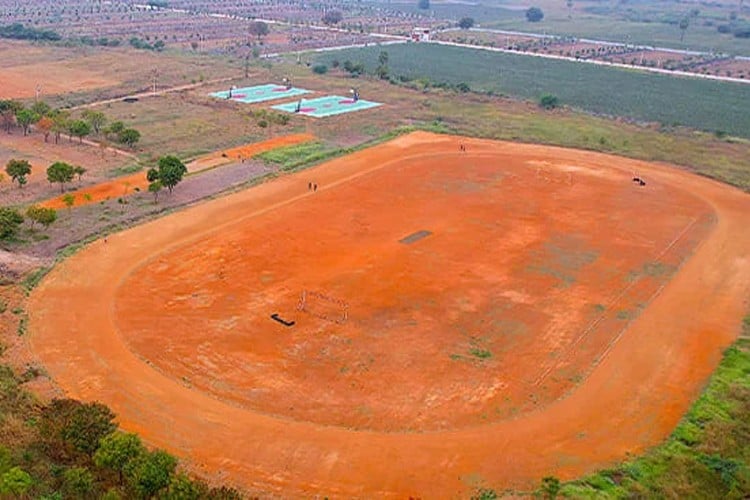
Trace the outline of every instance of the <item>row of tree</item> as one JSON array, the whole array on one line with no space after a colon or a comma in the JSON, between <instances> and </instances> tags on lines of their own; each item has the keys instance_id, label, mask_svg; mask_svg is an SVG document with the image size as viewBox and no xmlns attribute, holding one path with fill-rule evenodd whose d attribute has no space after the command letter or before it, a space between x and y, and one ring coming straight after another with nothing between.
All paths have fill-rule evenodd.
<instances>
[{"instance_id":1,"label":"row of tree","mask_svg":"<svg viewBox=\"0 0 750 500\"><path fill-rule=\"evenodd\" d=\"M13 239L24 222L25 218L18 209L7 207L0 207L0 241ZM31 229L33 230L36 223L41 224L46 229L57 220L57 211L54 209L32 205L26 209L26 217L30 222Z\"/></svg>"},{"instance_id":2,"label":"row of tree","mask_svg":"<svg viewBox=\"0 0 750 500\"><path fill-rule=\"evenodd\" d=\"M64 162L55 162L48 167L46 172L49 183L59 183L61 191L64 191L64 184L71 182L76 174L80 182L87 170L80 166L74 166ZM11 179L11 182L16 182L21 189L28 182L27 177L32 173L32 166L27 160L11 159L6 165L5 171Z\"/></svg>"},{"instance_id":3,"label":"row of tree","mask_svg":"<svg viewBox=\"0 0 750 500\"><path fill-rule=\"evenodd\" d=\"M80 142L92 133L98 136L103 134L104 138L112 140L132 148L140 141L141 133L132 128L127 128L123 122L119 121L112 122L107 126L108 120L105 114L99 111L87 110L83 112L80 119L73 119L68 110L51 108L45 101L37 101L28 107L16 100L0 100L0 122L7 133L11 133L14 127L20 127L24 135L28 135L33 127L43 134L46 143L52 133L57 144L62 134L67 133L71 137L78 137Z\"/></svg>"}]
</instances>

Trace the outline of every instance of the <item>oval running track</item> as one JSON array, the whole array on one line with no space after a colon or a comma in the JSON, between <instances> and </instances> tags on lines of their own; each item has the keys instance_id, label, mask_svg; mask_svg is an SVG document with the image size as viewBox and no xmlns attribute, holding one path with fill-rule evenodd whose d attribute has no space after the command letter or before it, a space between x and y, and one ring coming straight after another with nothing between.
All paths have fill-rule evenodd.
<instances>
[{"instance_id":1,"label":"oval running track","mask_svg":"<svg viewBox=\"0 0 750 500\"><path fill-rule=\"evenodd\" d=\"M670 433L719 362L722 350L737 336L750 291L750 196L734 188L669 167L588 152L541 146L493 142L499 148L572 161L585 161L626 174L636 171L651 182L673 183L709 203L716 214L716 224L688 261L646 310L634 321L595 369L570 395L539 410L509 420L456 431L417 433L384 433L350 430L264 416L223 403L157 372L128 349L113 324L113 298L122 281L146 259L173 246L188 244L205 234L288 202L305 187L312 171L322 190L406 154L455 152L460 144L485 144L489 142L417 132L298 174L286 176L251 189L202 204L109 237L109 243L95 242L57 266L32 294L29 305L31 346L60 388L70 397L105 402L117 413L122 428L140 433L148 443L167 449L185 459L194 471L210 480L223 481L254 492L291 497L319 494L334 497L463 497L478 482L494 488L529 487L548 473L566 479L612 464L660 442Z\"/></svg>"}]
</instances>

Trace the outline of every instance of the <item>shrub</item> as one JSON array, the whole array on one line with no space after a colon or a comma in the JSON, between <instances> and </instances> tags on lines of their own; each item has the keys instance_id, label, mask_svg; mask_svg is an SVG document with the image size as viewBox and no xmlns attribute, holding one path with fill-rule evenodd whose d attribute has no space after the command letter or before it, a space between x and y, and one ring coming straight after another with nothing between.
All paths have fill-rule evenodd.
<instances>
[{"instance_id":1,"label":"shrub","mask_svg":"<svg viewBox=\"0 0 750 500\"><path fill-rule=\"evenodd\" d=\"M557 96L550 94L545 94L541 96L539 104L542 108L547 109L553 109L559 106L559 100Z\"/></svg>"},{"instance_id":2,"label":"shrub","mask_svg":"<svg viewBox=\"0 0 750 500\"><path fill-rule=\"evenodd\" d=\"M313 65L312 71L316 74L322 75L327 73L328 71L328 66L324 64L319 64L314 66Z\"/></svg>"}]
</instances>

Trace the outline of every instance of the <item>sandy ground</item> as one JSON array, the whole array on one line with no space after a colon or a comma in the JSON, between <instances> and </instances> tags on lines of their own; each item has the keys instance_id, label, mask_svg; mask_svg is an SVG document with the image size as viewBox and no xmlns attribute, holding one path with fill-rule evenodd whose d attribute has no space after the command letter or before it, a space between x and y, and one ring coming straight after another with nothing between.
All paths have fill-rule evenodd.
<instances>
[{"instance_id":1,"label":"sandy ground","mask_svg":"<svg viewBox=\"0 0 750 500\"><path fill-rule=\"evenodd\" d=\"M220 166L236 160L250 160L254 155L280 147L292 145L309 141L314 138L307 134L296 134L287 136L283 136L211 154L200 158L186 165L189 173L195 173ZM142 171L133 174L120 177L116 179L80 189L69 193L74 196L73 206L80 206L92 204L111 199L115 199L127 196L139 191L147 191L149 183L146 178L146 173ZM40 206L59 209L66 207L62 194L41 202Z\"/></svg>"},{"instance_id":2,"label":"sandy ground","mask_svg":"<svg viewBox=\"0 0 750 500\"><path fill-rule=\"evenodd\" d=\"M549 473L566 479L602 467L655 444L670 433L739 330L750 286L750 197L734 189L676 169L589 152L414 133L391 142L149 223L97 242L56 267L30 297L30 343L52 377L72 397L106 402L118 414L122 426L187 459L198 473L253 490L291 497L320 493L330 497L417 496L428 498L463 495L478 482L495 488L527 487ZM511 302L509 317L530 327L517 343L483 338L488 325L467 323L467 318L485 318L494 310L485 303L503 297ZM537 404L515 405L516 410L477 422L498 390L515 397L530 388ZM349 388L332 372L344 367L332 353L348 363L377 345L381 352L369 369L355 373ZM376 418L360 418L352 404L378 389L386 397L370 399ZM508 385L481 388L467 401L460 389L467 377ZM437 392L457 396L436 409L420 391L426 382ZM295 310L301 285L319 293L317 305L307 302L308 312ZM271 308L300 325L289 330L270 320ZM476 346L494 352L488 361L472 360L467 352ZM434 233L407 246L397 241L421 229ZM403 168L421 173L423 184L397 174ZM554 238L556 224L561 234L581 235L572 244ZM392 398L401 390L414 401L413 409ZM634 171L649 181L642 190L629 181ZM571 308L570 318L554 310L557 299ZM341 299L347 303L347 322L334 323L341 313ZM405 319L418 320L416 335L408 331ZM273 391L288 407L271 406ZM458 156L459 140L468 145L469 153ZM157 294L144 304L137 296L144 292ZM585 369L568 380L570 365ZM310 180L320 184L317 193L306 190ZM451 330L452 326L472 326L468 333ZM375 326L392 340L377 340ZM588 342L592 330L605 341ZM347 226L342 214L360 219ZM651 269L636 276L624 270ZM324 398L322 383L332 388Z\"/></svg>"}]
</instances>

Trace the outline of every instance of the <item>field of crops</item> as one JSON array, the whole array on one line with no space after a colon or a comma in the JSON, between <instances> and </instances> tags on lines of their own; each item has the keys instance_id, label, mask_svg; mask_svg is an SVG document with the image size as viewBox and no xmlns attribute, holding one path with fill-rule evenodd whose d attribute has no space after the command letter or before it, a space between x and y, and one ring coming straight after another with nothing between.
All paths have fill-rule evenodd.
<instances>
[{"instance_id":1,"label":"field of crops","mask_svg":"<svg viewBox=\"0 0 750 500\"><path fill-rule=\"evenodd\" d=\"M330 63L334 60L362 62L368 72L374 72L378 65L378 56L382 50L387 50L389 57L388 66L392 77L423 78L433 82L466 83L473 90L483 92L489 91L515 97L536 100L543 94L550 93L558 96L562 104L599 114L628 117L637 120L672 125L683 125L703 130L726 133L736 136L750 137L750 116L745 109L750 100L750 85L668 76L629 70L527 56L428 44L406 44L384 48L371 47L318 55L318 62Z\"/></svg>"}]
</instances>

